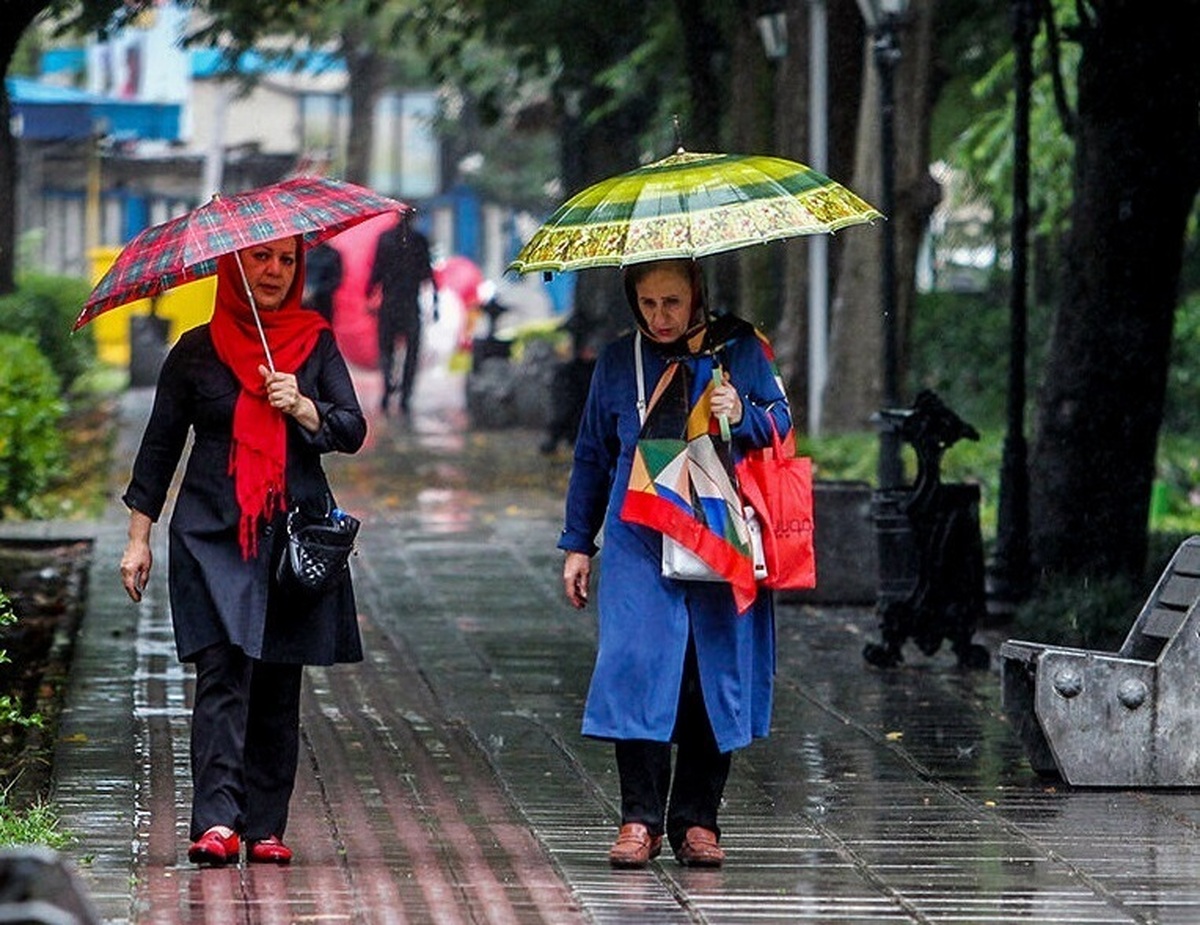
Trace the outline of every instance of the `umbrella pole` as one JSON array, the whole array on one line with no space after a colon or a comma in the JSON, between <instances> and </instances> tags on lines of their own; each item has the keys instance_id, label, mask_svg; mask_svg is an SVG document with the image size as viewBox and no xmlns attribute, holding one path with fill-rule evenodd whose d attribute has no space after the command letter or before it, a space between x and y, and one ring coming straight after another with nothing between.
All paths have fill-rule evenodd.
<instances>
[{"instance_id":1,"label":"umbrella pole","mask_svg":"<svg viewBox=\"0 0 1200 925\"><path fill-rule=\"evenodd\" d=\"M240 257L240 253L235 251L234 256L240 272L246 294L248 298L252 313L266 357L268 367L272 374L276 371L270 349L268 344L254 297Z\"/></svg>"}]
</instances>

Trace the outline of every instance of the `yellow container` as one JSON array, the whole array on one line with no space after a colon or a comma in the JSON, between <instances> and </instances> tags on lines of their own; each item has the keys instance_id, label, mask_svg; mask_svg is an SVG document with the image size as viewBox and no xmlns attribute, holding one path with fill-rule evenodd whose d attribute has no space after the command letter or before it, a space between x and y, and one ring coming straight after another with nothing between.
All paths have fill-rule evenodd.
<instances>
[{"instance_id":1,"label":"yellow container","mask_svg":"<svg viewBox=\"0 0 1200 925\"><path fill-rule=\"evenodd\" d=\"M173 344L186 330L208 321L211 317L216 288L216 280L214 276L181 285L154 299L143 299L105 312L90 323L95 333L98 355L102 361L120 366L128 366L130 359L130 316L155 314L169 320L168 343ZM97 247L89 251L93 286L97 283L122 250L116 247Z\"/></svg>"}]
</instances>

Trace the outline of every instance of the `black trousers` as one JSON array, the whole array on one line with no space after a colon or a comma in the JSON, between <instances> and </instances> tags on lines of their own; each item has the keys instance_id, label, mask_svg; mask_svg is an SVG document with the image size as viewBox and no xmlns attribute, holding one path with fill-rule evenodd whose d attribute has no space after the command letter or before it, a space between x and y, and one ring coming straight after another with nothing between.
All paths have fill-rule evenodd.
<instances>
[{"instance_id":1,"label":"black trousers","mask_svg":"<svg viewBox=\"0 0 1200 925\"><path fill-rule=\"evenodd\" d=\"M694 645L689 638L675 728L670 742L639 740L619 740L614 743L620 781L622 808L622 824L637 822L645 824L652 835L665 834L672 848L678 849L689 827L700 826L720 834L717 817L731 765L731 753L721 753L718 749L704 703ZM677 750L672 777L672 742Z\"/></svg>"},{"instance_id":2,"label":"black trousers","mask_svg":"<svg viewBox=\"0 0 1200 925\"><path fill-rule=\"evenodd\" d=\"M400 406L404 411L408 409L419 364L422 336L421 323L418 315L403 322L385 320L381 311L379 326L379 364L383 382L385 403L394 391L399 391ZM395 380L395 361L396 341L401 335L406 343L399 383Z\"/></svg>"},{"instance_id":3,"label":"black trousers","mask_svg":"<svg viewBox=\"0 0 1200 925\"><path fill-rule=\"evenodd\" d=\"M196 688L191 731L191 761L193 796L190 830L192 841L214 825L227 825L251 841L284 834L297 769L299 749L299 709L303 665L267 663L249 658L236 646L221 644L204 648L196 658Z\"/></svg>"}]
</instances>

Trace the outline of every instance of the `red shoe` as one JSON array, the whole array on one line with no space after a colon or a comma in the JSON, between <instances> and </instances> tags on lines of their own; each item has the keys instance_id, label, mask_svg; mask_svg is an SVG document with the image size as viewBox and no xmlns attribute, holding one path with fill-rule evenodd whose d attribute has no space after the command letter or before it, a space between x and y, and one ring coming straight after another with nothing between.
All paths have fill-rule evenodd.
<instances>
[{"instance_id":1,"label":"red shoe","mask_svg":"<svg viewBox=\"0 0 1200 925\"><path fill-rule=\"evenodd\" d=\"M248 848L247 861L255 863L271 863L283 865L289 864L293 856L293 852L277 836L272 836L266 839L250 842Z\"/></svg>"},{"instance_id":2,"label":"red shoe","mask_svg":"<svg viewBox=\"0 0 1200 925\"><path fill-rule=\"evenodd\" d=\"M188 858L190 862L198 864L221 865L238 860L240 843L237 833L230 831L228 835L222 834L221 827L211 827L189 847Z\"/></svg>"}]
</instances>

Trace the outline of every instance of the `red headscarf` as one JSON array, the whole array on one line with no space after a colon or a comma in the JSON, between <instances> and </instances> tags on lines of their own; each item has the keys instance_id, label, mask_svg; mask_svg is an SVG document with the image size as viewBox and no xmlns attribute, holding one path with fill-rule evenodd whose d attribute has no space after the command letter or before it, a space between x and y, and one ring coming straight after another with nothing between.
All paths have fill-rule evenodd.
<instances>
[{"instance_id":1,"label":"red headscarf","mask_svg":"<svg viewBox=\"0 0 1200 925\"><path fill-rule=\"evenodd\" d=\"M268 404L264 380L257 367L268 365L235 253L218 257L216 298L210 331L218 357L232 371L242 387L234 409L229 470L235 481L235 491L240 510L239 537L244 559L257 555L259 519L268 519L286 505L285 482L287 435L284 413ZM298 237L296 272L290 289L279 309L258 312L277 372L295 373L312 351L322 330L330 327L318 313L300 308L304 282L303 243Z\"/></svg>"}]
</instances>

